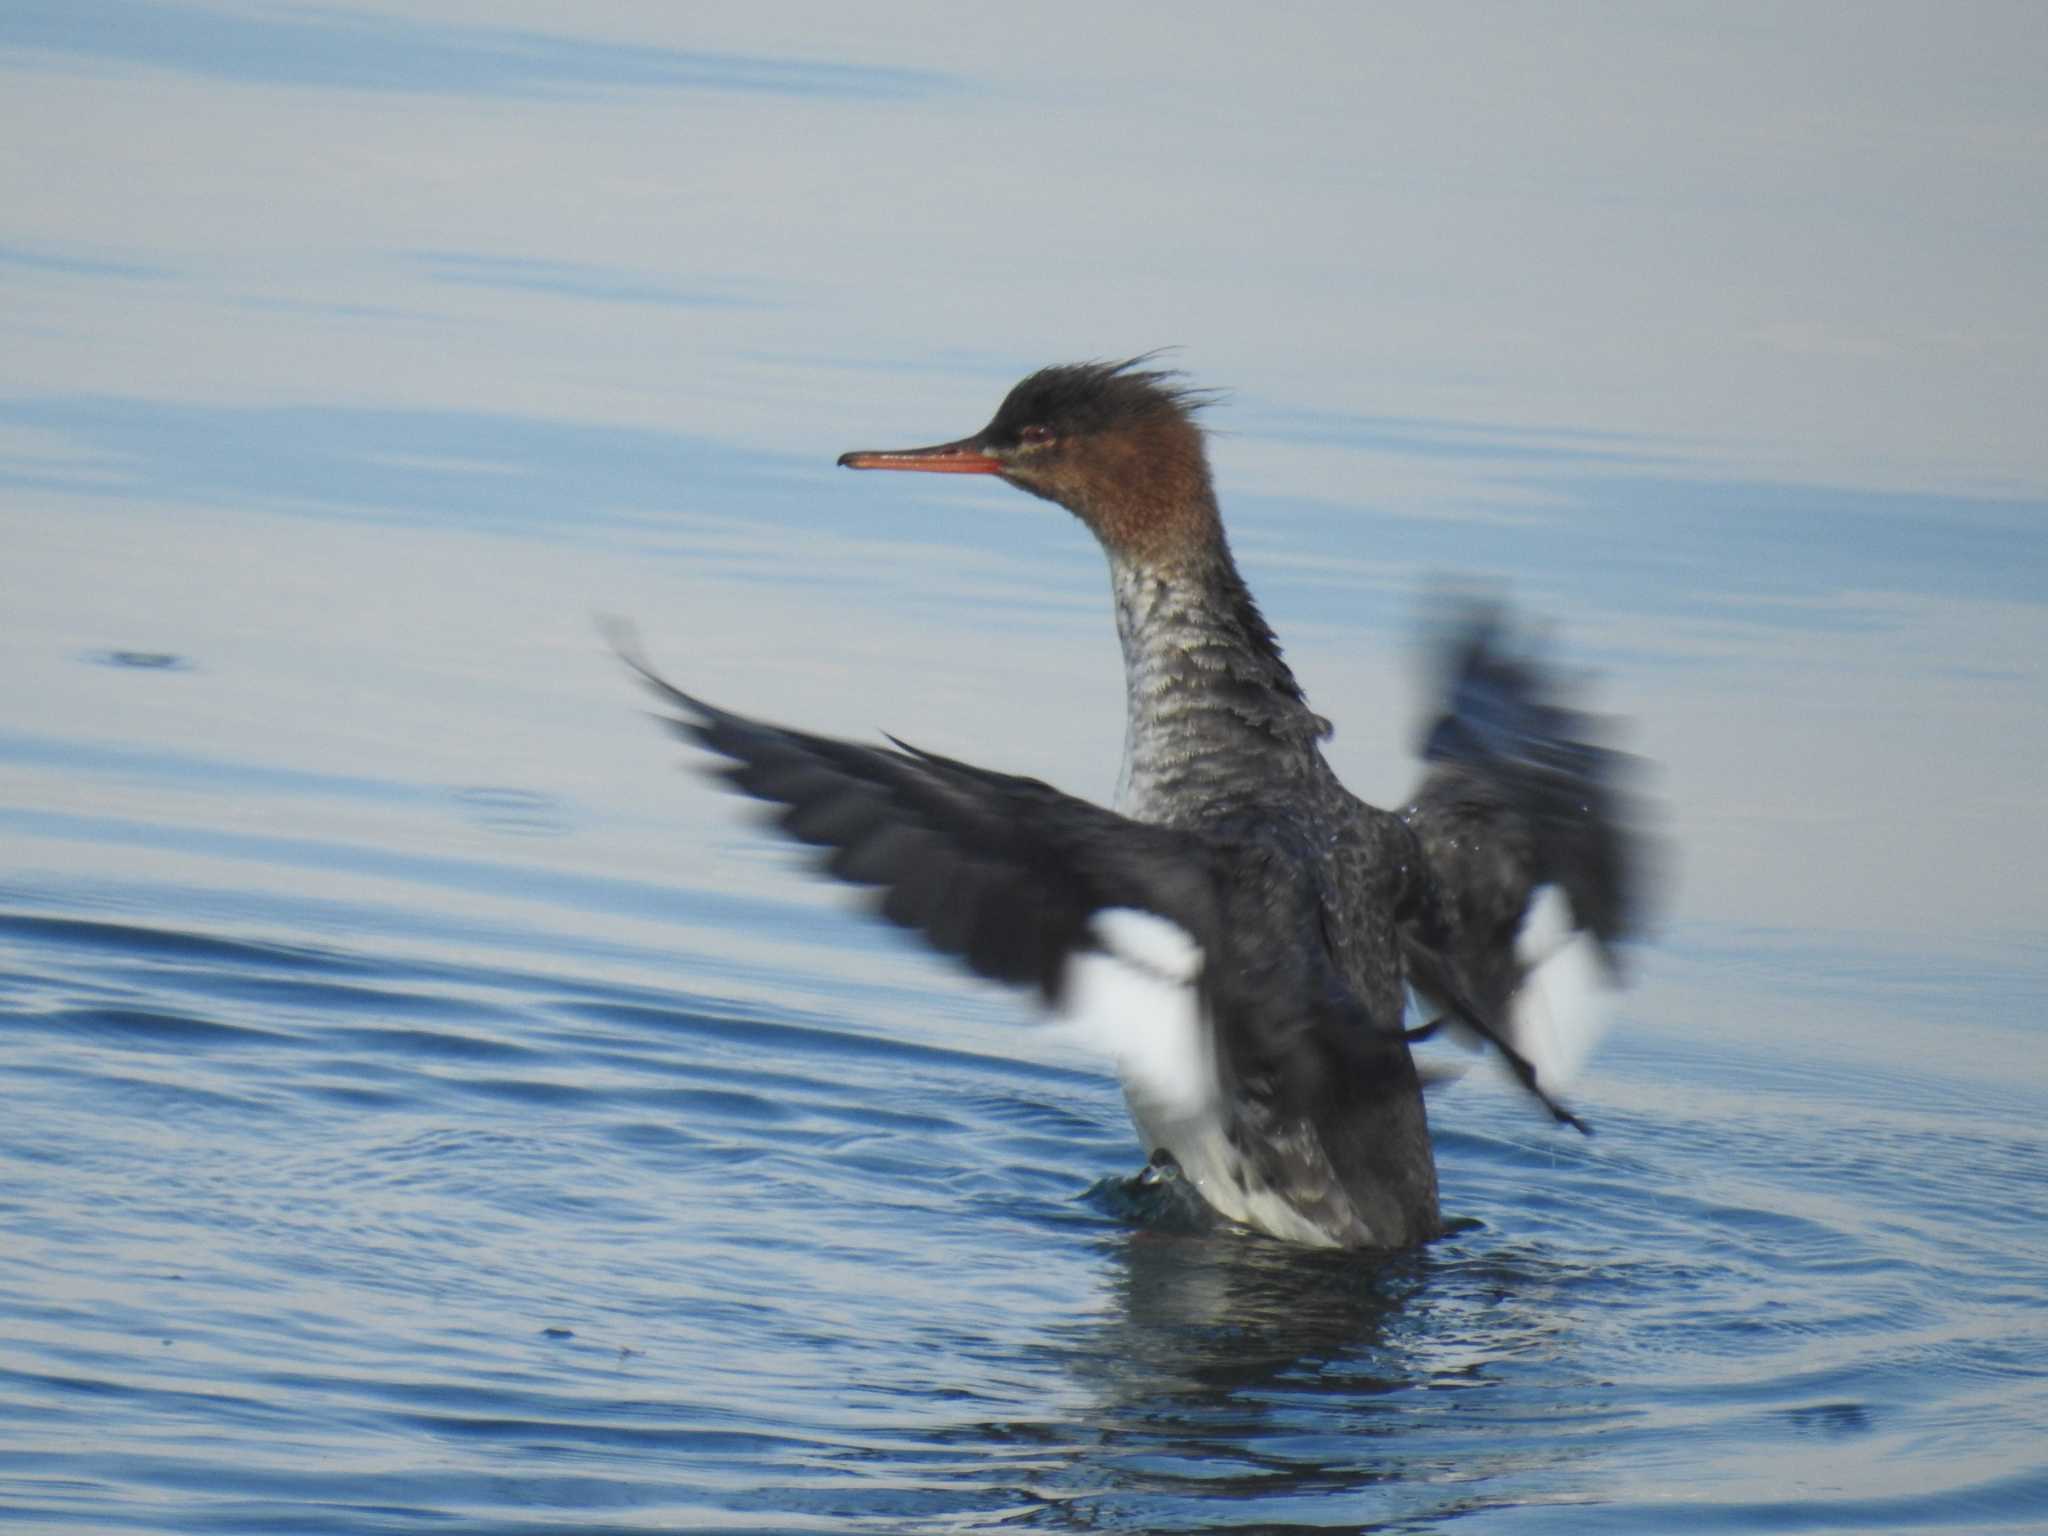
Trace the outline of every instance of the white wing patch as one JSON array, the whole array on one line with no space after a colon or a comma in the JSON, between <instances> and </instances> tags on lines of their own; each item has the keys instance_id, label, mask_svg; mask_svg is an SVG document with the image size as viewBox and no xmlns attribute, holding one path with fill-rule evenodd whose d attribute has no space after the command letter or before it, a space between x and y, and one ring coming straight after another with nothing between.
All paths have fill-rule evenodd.
<instances>
[{"instance_id":1,"label":"white wing patch","mask_svg":"<svg viewBox=\"0 0 2048 1536\"><path fill-rule=\"evenodd\" d=\"M1509 1037L1535 1068L1540 1085L1555 1095L1577 1078L1611 1021L1613 996L1591 935L1572 930L1568 903L1556 886L1544 886L1537 892L1516 941L1517 956L1529 970L1510 1007Z\"/></svg>"},{"instance_id":2,"label":"white wing patch","mask_svg":"<svg viewBox=\"0 0 2048 1536\"><path fill-rule=\"evenodd\" d=\"M1201 948L1182 927L1156 914L1128 907L1097 912L1089 925L1098 948L1077 953L1069 962L1057 1018L1078 1036L1114 1059L1141 1132L1149 1139L1148 1150L1171 1140L1162 1133L1177 1124L1215 1112L1218 1088L1210 1025L1204 1014L1197 984L1205 959Z\"/></svg>"},{"instance_id":3,"label":"white wing patch","mask_svg":"<svg viewBox=\"0 0 2048 1536\"><path fill-rule=\"evenodd\" d=\"M1155 971L1161 978L1191 985L1199 976L1205 959L1200 947L1184 928L1159 914L1135 908L1107 908L1095 914L1090 928L1103 949L1122 961Z\"/></svg>"},{"instance_id":4,"label":"white wing patch","mask_svg":"<svg viewBox=\"0 0 2048 1536\"><path fill-rule=\"evenodd\" d=\"M1507 1040L1529 1061L1546 1093L1561 1094L1580 1076L1593 1050L1611 1023L1615 990L1590 935L1573 929L1568 901L1555 885L1538 888L1516 938L1516 954L1525 969L1523 984L1510 1001L1508 1018L1502 1022ZM1444 1086L1466 1075L1465 1064L1439 1055L1418 1063L1427 1088ZM1411 1027L1428 1021L1440 1013L1410 989L1406 995L1406 1024ZM1483 1037L1451 1019L1444 1036L1470 1052L1485 1049ZM1495 1063L1504 1080L1513 1081L1511 1070L1496 1056Z\"/></svg>"},{"instance_id":5,"label":"white wing patch","mask_svg":"<svg viewBox=\"0 0 2048 1536\"><path fill-rule=\"evenodd\" d=\"M1245 1162L1226 1134L1228 1115L1218 1071L1213 1021L1205 1010L1199 984L1207 957L1191 935L1170 920L1136 908L1113 908L1096 913L1089 926L1097 947L1069 959L1058 1017L1065 1029L1114 1058L1131 1114L1147 1152L1168 1151L1189 1183L1226 1219L1299 1244L1329 1246L1338 1240L1266 1185Z\"/></svg>"}]
</instances>

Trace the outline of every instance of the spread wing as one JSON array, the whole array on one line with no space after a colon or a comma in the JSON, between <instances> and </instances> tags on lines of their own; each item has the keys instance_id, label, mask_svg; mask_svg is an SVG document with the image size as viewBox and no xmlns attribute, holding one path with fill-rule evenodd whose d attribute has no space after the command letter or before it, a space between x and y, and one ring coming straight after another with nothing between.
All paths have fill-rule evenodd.
<instances>
[{"instance_id":1,"label":"spread wing","mask_svg":"<svg viewBox=\"0 0 2048 1536\"><path fill-rule=\"evenodd\" d=\"M1639 934L1646 918L1650 851L1626 783L1633 761L1597 741L1599 722L1561 702L1559 680L1532 656L1510 652L1497 613L1475 613L1445 654L1446 704L1422 744L1429 770L1402 816L1418 841L1429 899L1421 904L1426 916L1403 929L1409 983L1427 1006L1456 1015L1462 1003L1493 1023L1533 1063L1544 1085L1559 1088L1586 1052L1604 994L1622 979L1621 942Z\"/></svg>"},{"instance_id":2,"label":"spread wing","mask_svg":"<svg viewBox=\"0 0 2048 1536\"><path fill-rule=\"evenodd\" d=\"M1265 1058L1293 1053L1307 1021L1328 1009L1328 999L1275 993L1233 1012L1233 1038L1219 1043L1214 1027L1218 979L1232 975L1222 903L1228 854L1203 835L1140 824L1028 778L995 773L897 743L891 748L852 743L768 724L718 708L667 683L614 636L620 654L667 706L660 717L675 733L727 760L719 772L735 789L781 808L777 820L788 835L821 849L826 873L876 890L879 916L913 931L984 978L1034 989L1059 1016L1115 1059L1135 1109L1165 1124L1226 1118L1240 1091L1285 1097L1292 1083L1264 1067Z\"/></svg>"},{"instance_id":3,"label":"spread wing","mask_svg":"<svg viewBox=\"0 0 2048 1536\"><path fill-rule=\"evenodd\" d=\"M1302 875L1300 852L1254 818L1220 836L1141 824L1028 778L997 773L903 745L868 746L781 727L723 710L666 682L614 635L620 654L667 706L659 718L678 735L727 760L718 772L737 790L781 808L777 820L786 833L823 851L823 869L844 881L877 889L877 911L987 979L1028 987L1115 1059L1138 1117L1155 1125L1227 1124L1243 1115L1275 1125L1328 1116L1338 1098L1363 1108L1414 1079L1394 1021L1373 1021L1338 977L1319 941L1232 948L1234 932L1320 934L1319 898Z\"/></svg>"},{"instance_id":4,"label":"spread wing","mask_svg":"<svg viewBox=\"0 0 2048 1536\"><path fill-rule=\"evenodd\" d=\"M1123 908L1155 913L1204 944L1216 927L1208 850L1197 836L1137 824L1035 780L992 773L899 744L893 749L857 744L764 723L724 710L681 691L629 653L624 658L670 708L661 718L676 734L728 760L719 772L734 789L781 808L777 823L793 838L825 850L823 868L841 880L879 889L878 912L987 979L1035 988L1055 1006L1062 1000L1070 957L1101 944L1091 927L1096 915Z\"/></svg>"}]
</instances>

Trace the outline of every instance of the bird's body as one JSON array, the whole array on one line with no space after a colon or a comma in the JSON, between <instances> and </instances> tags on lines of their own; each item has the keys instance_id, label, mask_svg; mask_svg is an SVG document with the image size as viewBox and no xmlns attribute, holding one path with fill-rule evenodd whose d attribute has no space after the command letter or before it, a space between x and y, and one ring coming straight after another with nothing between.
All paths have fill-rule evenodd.
<instances>
[{"instance_id":1,"label":"bird's body","mask_svg":"<svg viewBox=\"0 0 2048 1536\"><path fill-rule=\"evenodd\" d=\"M737 787L782 806L788 832L828 849L831 873L882 889L881 911L988 978L1035 986L1057 1012L1082 1021L1117 1060L1135 1125L1155 1163L1171 1164L1221 1216L1286 1240L1348 1247L1404 1247L1443 1230L1426 1111L1403 1020L1408 986L1501 1045L1532 1088L1543 1090L1500 1033L1519 981L1515 920L1541 884L1564 883L1576 920L1600 898L1603 942L1626 931L1628 845L1602 800L1607 759L1575 739L1577 721L1478 640L1458 679L1494 664L1474 722L1446 715L1430 745L1439 763L1403 816L1371 807L1342 787L1320 750L1330 725L1310 709L1230 555L1189 393L1131 363L1046 369L1017 385L983 433L935 448L842 457L852 467L991 474L1069 508L1095 533L1107 556L1127 686L1127 736L1115 812L1043 785L925 754L831 741L729 715L663 684L683 732L727 758ZM1577 881L1544 863L1591 850L1607 864ZM1471 1000L1482 983L1492 1014Z\"/></svg>"},{"instance_id":2,"label":"bird's body","mask_svg":"<svg viewBox=\"0 0 2048 1536\"><path fill-rule=\"evenodd\" d=\"M1396 819L1361 802L1341 785L1320 749L1331 727L1311 710L1235 567L1218 526L1212 542L1184 566L1163 569L1111 552L1112 589L1126 675L1126 743L1115 808L1135 821L1184 830L1208 840L1228 868L1217 984L1224 1018L1250 1020L1270 997L1343 996L1345 1020L1320 1030L1274 1021L1285 1042L1239 1052L1246 1085L1229 1109L1194 1123L1159 1125L1125 1071L1127 1098L1148 1152L1165 1153L1222 1214L1282 1237L1400 1247L1441 1229L1424 1107L1406 1044L1398 918L1406 907L1410 841ZM1293 1091L1273 1092L1267 1080L1285 1070L1304 1079ZM1122 1025L1112 1017L1095 1032L1114 1044Z\"/></svg>"}]
</instances>

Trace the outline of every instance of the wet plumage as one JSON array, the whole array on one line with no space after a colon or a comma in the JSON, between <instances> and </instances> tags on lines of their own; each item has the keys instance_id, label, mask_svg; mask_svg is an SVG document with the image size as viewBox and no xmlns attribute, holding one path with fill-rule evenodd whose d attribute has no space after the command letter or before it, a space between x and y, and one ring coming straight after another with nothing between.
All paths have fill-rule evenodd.
<instances>
[{"instance_id":1,"label":"wet plumage","mask_svg":"<svg viewBox=\"0 0 2048 1536\"><path fill-rule=\"evenodd\" d=\"M1330 724L1310 709L1229 552L1195 413L1203 398L1172 377L1129 362L1048 368L1019 383L980 434L930 448L844 455L848 467L989 474L1068 508L1094 533L1106 554L1127 685L1126 750L1115 811L1039 783L917 751L835 741L734 715L674 688L629 656L668 702L676 729L723 759L734 788L779 806L785 831L824 850L828 873L879 890L879 911L986 978L1034 988L1053 1011L1083 1020L1116 1060L1146 1153L1180 1172L1222 1216L1294 1242L1400 1248L1442 1231L1435 1166L1404 1014L1409 984L1434 1008L1489 1037L1555 1108L1504 1034L1524 963L1514 955L1519 918L1542 885L1562 887L1578 923L1611 945L1634 926L1629 838L1606 795L1611 761L1579 738L1583 719L1549 700L1539 671L1505 657L1484 625L1473 629L1427 753L1434 766L1402 815L1371 807L1343 788L1320 751Z\"/></svg>"}]
</instances>

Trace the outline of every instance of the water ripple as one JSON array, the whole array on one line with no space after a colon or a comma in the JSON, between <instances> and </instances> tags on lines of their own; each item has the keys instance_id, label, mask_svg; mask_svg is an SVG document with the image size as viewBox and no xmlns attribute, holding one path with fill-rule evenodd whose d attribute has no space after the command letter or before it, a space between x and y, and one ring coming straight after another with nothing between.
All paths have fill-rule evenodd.
<instances>
[{"instance_id":1,"label":"water ripple","mask_svg":"<svg viewBox=\"0 0 2048 1536\"><path fill-rule=\"evenodd\" d=\"M0 916L0 1083L15 1111L0 1129L0 1320L15 1348L0 1376L0 1512L31 1528L213 1530L1075 1529L1638 1528L2021 1528L2043 1490L2018 1424L2048 1415L2039 1233L2048 1162L2035 1126L1947 1087L1904 1101L1883 1072L1819 1079L1723 1051L1703 1087L1697 1041L1668 1061L1640 1042L1587 1091L1597 1138L1557 1134L1512 1097L1467 1084L1434 1102L1453 1236L1396 1260L1310 1253L1216 1229L1180 1192L1128 1177L1139 1161L1112 1082L1099 1073L860 1021L607 974L581 945L430 959L378 947L40 909L19 897Z\"/></svg>"}]
</instances>

